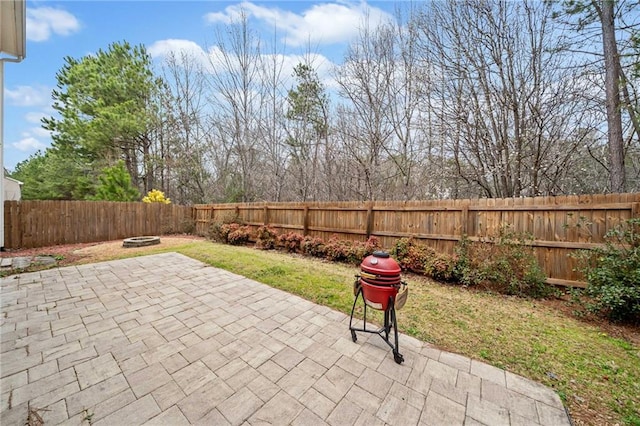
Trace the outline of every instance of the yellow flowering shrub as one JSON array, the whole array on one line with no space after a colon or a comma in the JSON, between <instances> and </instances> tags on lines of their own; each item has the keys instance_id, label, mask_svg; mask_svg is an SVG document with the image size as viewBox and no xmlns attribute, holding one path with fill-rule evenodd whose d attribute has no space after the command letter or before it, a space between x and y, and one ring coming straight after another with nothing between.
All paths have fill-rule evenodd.
<instances>
[{"instance_id":1,"label":"yellow flowering shrub","mask_svg":"<svg viewBox=\"0 0 640 426\"><path fill-rule=\"evenodd\" d=\"M143 197L142 201L146 203L160 203L169 204L171 203L170 198L165 197L164 193L163 192L159 190L153 189L144 197Z\"/></svg>"}]
</instances>

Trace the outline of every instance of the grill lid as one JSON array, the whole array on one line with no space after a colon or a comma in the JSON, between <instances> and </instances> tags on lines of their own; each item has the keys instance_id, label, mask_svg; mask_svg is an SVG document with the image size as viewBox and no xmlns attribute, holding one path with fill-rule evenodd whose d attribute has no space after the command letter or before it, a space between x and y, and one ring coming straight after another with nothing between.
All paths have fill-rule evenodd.
<instances>
[{"instance_id":1,"label":"grill lid","mask_svg":"<svg viewBox=\"0 0 640 426\"><path fill-rule=\"evenodd\" d=\"M397 262L385 251L376 251L371 255L366 257L361 264L361 271L368 274L372 274L380 277L393 278L397 278L399 281L401 269Z\"/></svg>"}]
</instances>

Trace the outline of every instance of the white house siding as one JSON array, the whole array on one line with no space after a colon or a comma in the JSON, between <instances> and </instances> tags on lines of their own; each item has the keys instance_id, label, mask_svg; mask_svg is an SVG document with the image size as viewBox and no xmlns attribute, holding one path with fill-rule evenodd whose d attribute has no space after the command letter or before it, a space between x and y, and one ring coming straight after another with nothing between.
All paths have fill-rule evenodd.
<instances>
[{"instance_id":1,"label":"white house siding","mask_svg":"<svg viewBox=\"0 0 640 426\"><path fill-rule=\"evenodd\" d=\"M19 201L21 198L21 188L22 182L8 177L4 177L4 200L9 201Z\"/></svg>"}]
</instances>

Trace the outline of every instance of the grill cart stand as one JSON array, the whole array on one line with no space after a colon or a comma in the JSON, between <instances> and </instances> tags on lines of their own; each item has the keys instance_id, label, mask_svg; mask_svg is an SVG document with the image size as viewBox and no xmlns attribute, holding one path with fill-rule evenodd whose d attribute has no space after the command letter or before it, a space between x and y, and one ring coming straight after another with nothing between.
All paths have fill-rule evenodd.
<instances>
[{"instance_id":1,"label":"grill cart stand","mask_svg":"<svg viewBox=\"0 0 640 426\"><path fill-rule=\"evenodd\" d=\"M364 296L362 286L359 282L360 278L359 276L355 285L357 287L356 294L351 313L349 326L353 342L357 342L357 337L356 332L362 332L375 334L379 335L392 350L395 362L400 364L404 361L404 357L399 351L398 332L394 296L390 296L384 314L384 326L376 330L367 329L367 308L368 304ZM360 297L362 298L364 309L363 328L358 328L353 327L353 316L357 302ZM394 335L394 343L389 342L389 337L392 327Z\"/></svg>"}]
</instances>

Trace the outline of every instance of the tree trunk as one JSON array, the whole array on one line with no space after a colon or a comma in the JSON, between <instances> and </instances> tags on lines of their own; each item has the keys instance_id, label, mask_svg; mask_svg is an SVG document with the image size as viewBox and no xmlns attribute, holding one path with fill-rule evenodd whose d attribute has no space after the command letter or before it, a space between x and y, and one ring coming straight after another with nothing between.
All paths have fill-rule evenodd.
<instances>
[{"instance_id":1,"label":"tree trunk","mask_svg":"<svg viewBox=\"0 0 640 426\"><path fill-rule=\"evenodd\" d=\"M625 192L626 181L624 159L624 147L622 127L620 93L619 89L620 79L618 64L619 60L615 36L614 17L614 0L603 0L601 19L603 42L603 50L605 62L605 78L606 108L608 128L608 138L610 161L610 176L611 192Z\"/></svg>"}]
</instances>

